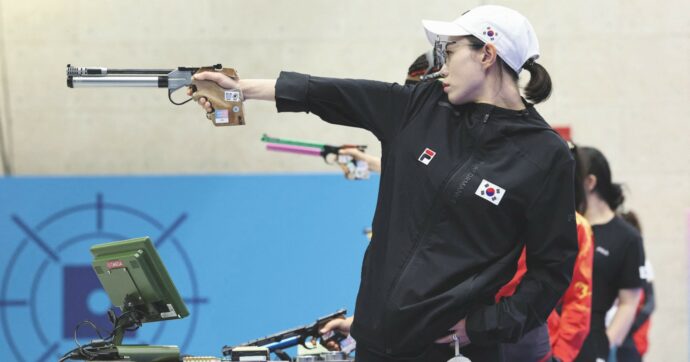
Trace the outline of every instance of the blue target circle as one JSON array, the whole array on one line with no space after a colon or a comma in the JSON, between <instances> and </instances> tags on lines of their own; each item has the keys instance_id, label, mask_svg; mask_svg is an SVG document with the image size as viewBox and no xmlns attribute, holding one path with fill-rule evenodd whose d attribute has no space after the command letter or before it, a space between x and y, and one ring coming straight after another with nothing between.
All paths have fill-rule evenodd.
<instances>
[{"instance_id":1,"label":"blue target circle","mask_svg":"<svg viewBox=\"0 0 690 362\"><path fill-rule=\"evenodd\" d=\"M87 305L90 312L94 314L101 314L106 313L108 309L107 307L109 300L106 292L98 288L98 290L94 290L89 293L87 300Z\"/></svg>"}]
</instances>

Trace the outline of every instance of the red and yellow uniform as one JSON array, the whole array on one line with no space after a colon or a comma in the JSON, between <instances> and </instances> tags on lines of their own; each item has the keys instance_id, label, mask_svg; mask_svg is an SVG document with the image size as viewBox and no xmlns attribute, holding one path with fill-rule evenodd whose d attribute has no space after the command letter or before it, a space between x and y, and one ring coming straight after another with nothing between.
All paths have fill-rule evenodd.
<instances>
[{"instance_id":1,"label":"red and yellow uniform","mask_svg":"<svg viewBox=\"0 0 690 362\"><path fill-rule=\"evenodd\" d=\"M549 332L553 355L565 362L573 361L577 356L581 347L589 332L591 317L592 270L594 249L593 242L593 235L591 227L583 216L576 214L579 251L575 264L572 282L559 304L560 308L560 314L557 312L558 308L552 312L548 319Z\"/></svg>"},{"instance_id":2,"label":"red and yellow uniform","mask_svg":"<svg viewBox=\"0 0 690 362\"><path fill-rule=\"evenodd\" d=\"M634 333L632 337L636 348L640 355L643 356L647 352L649 345L648 337L651 321L648 317L644 322ZM646 300L648 297L644 291L642 295L638 309L638 314L645 305Z\"/></svg>"}]
</instances>

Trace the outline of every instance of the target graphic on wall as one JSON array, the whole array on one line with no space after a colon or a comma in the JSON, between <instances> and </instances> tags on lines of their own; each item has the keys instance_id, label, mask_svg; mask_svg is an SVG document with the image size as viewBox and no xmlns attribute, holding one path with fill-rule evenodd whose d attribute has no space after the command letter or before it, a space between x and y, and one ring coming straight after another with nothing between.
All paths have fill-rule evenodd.
<instances>
[{"instance_id":1,"label":"target graphic on wall","mask_svg":"<svg viewBox=\"0 0 690 362\"><path fill-rule=\"evenodd\" d=\"M7 264L0 267L4 269L0 283L0 325L3 337L10 349L2 353L18 361L54 361L56 357L73 348L75 328L81 321L90 320L101 328L103 337L107 336L111 328L106 316L107 310L112 307L91 266L90 247L95 244L144 236L150 236L182 297L190 310L190 316L182 320L146 324L133 334L127 334L125 342L129 344L178 344L183 352L192 339L199 315L200 305L208 302L207 298L201 297L195 271L183 243L174 233L184 224L188 214L182 212L172 220L163 223L144 211L121 204L109 202L99 192L92 201L57 210L42 220L30 220L18 214L11 214L11 225L17 227L23 237L2 245L2 252L11 255ZM77 334L81 342L99 338L96 330L82 325Z\"/></svg>"}]
</instances>

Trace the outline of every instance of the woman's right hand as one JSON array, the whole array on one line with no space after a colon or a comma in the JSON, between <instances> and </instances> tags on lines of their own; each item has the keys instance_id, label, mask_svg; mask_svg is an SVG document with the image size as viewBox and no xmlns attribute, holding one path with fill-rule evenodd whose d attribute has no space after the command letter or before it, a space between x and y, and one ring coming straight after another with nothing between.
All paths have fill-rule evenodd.
<instances>
[{"instance_id":1,"label":"woman's right hand","mask_svg":"<svg viewBox=\"0 0 690 362\"><path fill-rule=\"evenodd\" d=\"M219 72L206 71L193 75L193 80L203 80L212 81L216 83L221 87L225 89L239 89L239 81L233 79ZM200 97L197 102L201 106L202 106L207 113L212 112L213 108L211 104L205 97ZM190 87L187 91L187 93L190 97L193 94Z\"/></svg>"},{"instance_id":2,"label":"woman's right hand","mask_svg":"<svg viewBox=\"0 0 690 362\"><path fill-rule=\"evenodd\" d=\"M363 152L358 149L353 147L354 148L346 148L340 149L339 154L342 155L347 155L351 156L356 160L362 160L367 162L370 171L381 173L381 162L380 158L367 154Z\"/></svg>"},{"instance_id":3,"label":"woman's right hand","mask_svg":"<svg viewBox=\"0 0 690 362\"><path fill-rule=\"evenodd\" d=\"M351 326L353 322L353 317L349 317L344 319L338 318L339 319L334 319L325 324L319 331L320 334L323 335L329 332L334 331L338 332L346 336L350 334ZM330 341L326 343L326 348L330 350L334 351L340 350L340 346L335 341Z\"/></svg>"}]
</instances>

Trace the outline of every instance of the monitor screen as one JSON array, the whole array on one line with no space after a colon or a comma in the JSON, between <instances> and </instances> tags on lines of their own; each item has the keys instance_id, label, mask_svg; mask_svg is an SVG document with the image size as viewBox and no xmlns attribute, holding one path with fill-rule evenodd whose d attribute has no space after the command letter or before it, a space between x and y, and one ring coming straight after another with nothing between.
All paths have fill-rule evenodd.
<instances>
[{"instance_id":1,"label":"monitor screen","mask_svg":"<svg viewBox=\"0 0 690 362\"><path fill-rule=\"evenodd\" d=\"M92 264L97 275L112 304L121 309L123 314L128 313L142 323L183 318L189 315L188 310L177 290L151 241L148 237L142 237L127 240L105 243L92 246L90 250L94 257Z\"/></svg>"}]
</instances>

